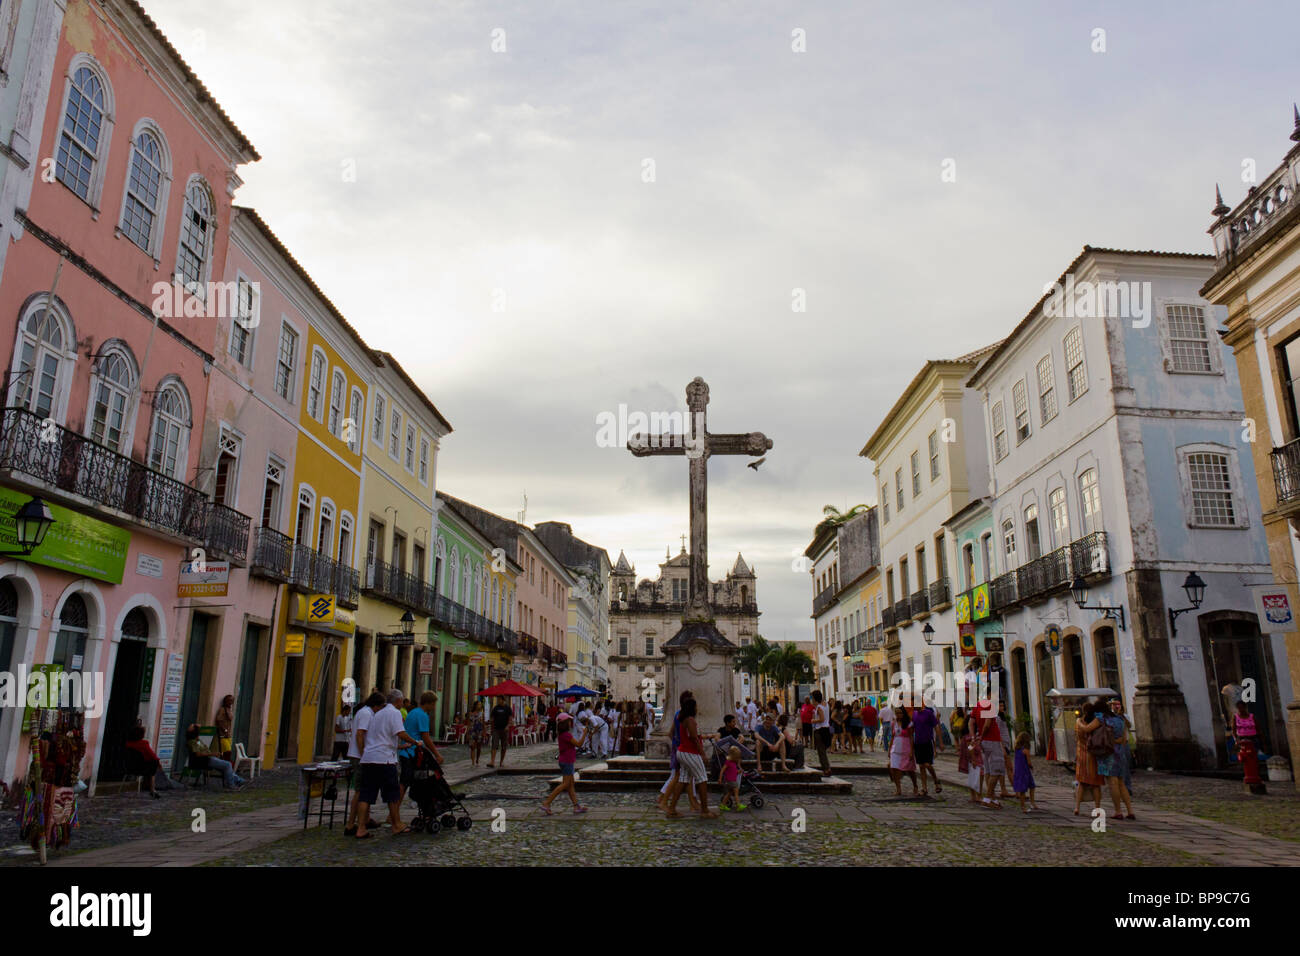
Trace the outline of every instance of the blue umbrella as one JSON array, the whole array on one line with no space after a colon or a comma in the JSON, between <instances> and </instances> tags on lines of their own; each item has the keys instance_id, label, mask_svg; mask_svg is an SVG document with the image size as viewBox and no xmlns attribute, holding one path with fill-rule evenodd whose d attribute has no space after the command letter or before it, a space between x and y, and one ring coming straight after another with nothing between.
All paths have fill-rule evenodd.
<instances>
[{"instance_id":1,"label":"blue umbrella","mask_svg":"<svg viewBox=\"0 0 1300 956\"><path fill-rule=\"evenodd\" d=\"M566 689L560 690L555 692L556 698L571 697L584 697L599 696L596 692L580 685L574 685Z\"/></svg>"}]
</instances>

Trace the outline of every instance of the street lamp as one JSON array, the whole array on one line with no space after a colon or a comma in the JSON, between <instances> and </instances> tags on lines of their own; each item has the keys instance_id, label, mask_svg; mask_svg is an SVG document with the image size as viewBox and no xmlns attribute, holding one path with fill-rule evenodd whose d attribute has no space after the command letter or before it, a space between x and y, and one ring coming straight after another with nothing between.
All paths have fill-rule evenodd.
<instances>
[{"instance_id":1,"label":"street lamp","mask_svg":"<svg viewBox=\"0 0 1300 956\"><path fill-rule=\"evenodd\" d=\"M19 546L16 550L0 549L0 555L30 555L35 548L41 545L54 519L47 504L39 497L32 497L14 514L15 538Z\"/></svg>"},{"instance_id":2,"label":"street lamp","mask_svg":"<svg viewBox=\"0 0 1300 956\"><path fill-rule=\"evenodd\" d=\"M414 633L414 626L415 620L412 613L408 608L404 613L400 619L402 633L404 637L413 637Z\"/></svg>"},{"instance_id":3,"label":"street lamp","mask_svg":"<svg viewBox=\"0 0 1300 956\"><path fill-rule=\"evenodd\" d=\"M1121 606L1090 606L1086 604L1089 592L1089 588L1082 576L1076 576L1071 585L1071 593L1078 609L1102 611L1105 618L1117 621L1122 632L1126 630L1125 609Z\"/></svg>"},{"instance_id":4,"label":"street lamp","mask_svg":"<svg viewBox=\"0 0 1300 956\"><path fill-rule=\"evenodd\" d=\"M1176 620L1179 615L1199 609L1204 597L1206 584L1193 570L1187 576L1183 584L1183 588L1191 603L1190 607L1180 609L1168 608L1170 623L1171 637L1176 636Z\"/></svg>"}]
</instances>

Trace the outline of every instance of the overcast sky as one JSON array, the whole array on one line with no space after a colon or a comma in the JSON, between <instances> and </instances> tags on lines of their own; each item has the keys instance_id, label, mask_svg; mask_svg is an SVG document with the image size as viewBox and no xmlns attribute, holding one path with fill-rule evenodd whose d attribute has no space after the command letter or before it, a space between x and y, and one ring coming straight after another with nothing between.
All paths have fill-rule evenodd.
<instances>
[{"instance_id":1,"label":"overcast sky","mask_svg":"<svg viewBox=\"0 0 1300 956\"><path fill-rule=\"evenodd\" d=\"M1230 205L1243 198L1242 159L1255 158L1262 178L1286 152L1296 81L1292 6L1259 3L1239 10L1208 3L870 3L656 2L520 3L144 0L147 9L261 153L236 198L259 211L372 346L394 352L455 427L438 456L439 488L510 517L528 500L527 521L560 520L649 576L687 527L686 462L596 446L597 415L618 410L668 411L684 407L684 384L699 374L711 384L711 431L764 431L776 444L757 473L735 458L711 461L710 572L720 577L741 551L757 570L762 632L770 639L811 639L811 581L791 568L825 506L875 502L871 465L856 453L926 358L953 357L1003 337L1085 244L1207 253L1215 181ZM946 159L955 161L955 183L940 178ZM806 312L791 311L796 288L806 296ZM1093 52L1095 28L1105 30L1105 52Z\"/></svg>"}]
</instances>

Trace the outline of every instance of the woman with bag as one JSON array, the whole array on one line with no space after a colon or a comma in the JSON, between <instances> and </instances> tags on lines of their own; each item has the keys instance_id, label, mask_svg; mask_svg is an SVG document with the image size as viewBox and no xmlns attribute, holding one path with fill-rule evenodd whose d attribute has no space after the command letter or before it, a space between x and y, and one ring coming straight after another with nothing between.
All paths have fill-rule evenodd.
<instances>
[{"instance_id":1,"label":"woman with bag","mask_svg":"<svg viewBox=\"0 0 1300 956\"><path fill-rule=\"evenodd\" d=\"M1100 808L1102 779L1098 773L1096 757L1089 751L1090 735L1104 725L1096 716L1096 705L1090 702L1084 704L1081 714L1076 720L1075 730L1076 736L1076 750L1075 777L1076 781L1074 815L1079 815L1080 805L1086 790L1091 791L1095 807Z\"/></svg>"},{"instance_id":2,"label":"woman with bag","mask_svg":"<svg viewBox=\"0 0 1300 956\"><path fill-rule=\"evenodd\" d=\"M1110 753L1097 758L1097 772L1108 783L1114 806L1114 819L1135 819L1132 809L1131 797L1124 783L1127 760L1127 747L1124 743L1127 732L1127 725L1123 717L1103 709L1097 714L1098 719L1103 722L1108 730L1111 743ZM1122 805L1128 809L1127 818L1122 811Z\"/></svg>"}]
</instances>

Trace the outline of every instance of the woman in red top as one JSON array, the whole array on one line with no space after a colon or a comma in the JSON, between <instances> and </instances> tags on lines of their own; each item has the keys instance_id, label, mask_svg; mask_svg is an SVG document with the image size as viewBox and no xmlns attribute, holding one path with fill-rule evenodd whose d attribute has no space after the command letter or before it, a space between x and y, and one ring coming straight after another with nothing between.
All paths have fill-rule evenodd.
<instances>
[{"instance_id":1,"label":"woman in red top","mask_svg":"<svg viewBox=\"0 0 1300 956\"><path fill-rule=\"evenodd\" d=\"M145 732L142 726L135 726L128 733L128 738L125 744L127 773L139 774L149 793L155 798L161 798L156 789L155 778L160 766L160 762L156 754L145 738Z\"/></svg>"},{"instance_id":2,"label":"woman in red top","mask_svg":"<svg viewBox=\"0 0 1300 956\"><path fill-rule=\"evenodd\" d=\"M571 717L566 713L558 715L557 726L559 733L557 738L558 750L558 759L562 780L541 803L541 808L549 817L552 813L549 805L562 793L568 793L573 804L573 812L577 814L587 812L587 808L579 804L575 784L575 765L578 749L586 740L587 730L575 741L570 731Z\"/></svg>"},{"instance_id":3,"label":"woman in red top","mask_svg":"<svg viewBox=\"0 0 1300 956\"><path fill-rule=\"evenodd\" d=\"M703 758L703 740L699 733L696 719L697 701L692 697L683 701L680 713L680 740L677 752L678 767L677 778L669 792L666 816L671 817L681 816L675 809L683 787L696 786L700 807L699 816L704 817L718 817L717 812L710 810L708 804L708 777Z\"/></svg>"}]
</instances>

